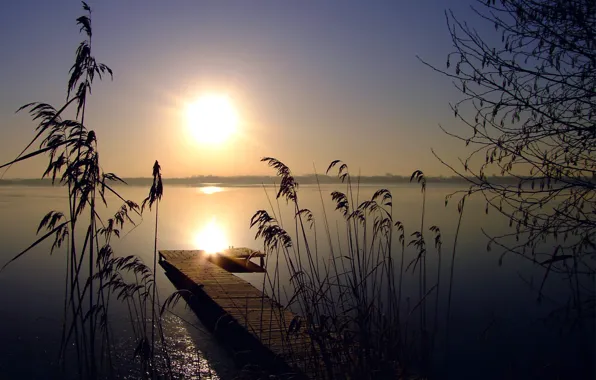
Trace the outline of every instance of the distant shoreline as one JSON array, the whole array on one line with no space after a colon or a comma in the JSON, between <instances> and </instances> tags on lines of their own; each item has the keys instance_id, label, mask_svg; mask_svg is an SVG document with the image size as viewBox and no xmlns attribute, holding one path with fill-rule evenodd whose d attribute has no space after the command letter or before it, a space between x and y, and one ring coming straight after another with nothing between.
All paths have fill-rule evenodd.
<instances>
[{"instance_id":1,"label":"distant shoreline","mask_svg":"<svg viewBox=\"0 0 596 380\"><path fill-rule=\"evenodd\" d=\"M232 176L228 177L220 176L197 176L185 178L163 178L164 185L194 186L198 187L220 185L229 186L249 186L272 185L279 182L279 177L271 176ZM361 176L358 180L359 184L368 185L406 184L410 183L410 177L387 175L385 176ZM295 176L296 181L300 184L306 185L311 184L338 184L342 182L337 177L333 176L319 175L318 177L314 175L307 175L305 176ZM52 179L1 179L0 186L52 186ZM468 184L467 180L460 177L427 177L427 183L464 184ZM151 186L153 178L145 177L139 178L122 178L129 186ZM518 180L513 177L494 177L490 179L492 183L509 184L517 184ZM110 185L119 184L110 181ZM353 178L355 182L357 178Z\"/></svg>"}]
</instances>

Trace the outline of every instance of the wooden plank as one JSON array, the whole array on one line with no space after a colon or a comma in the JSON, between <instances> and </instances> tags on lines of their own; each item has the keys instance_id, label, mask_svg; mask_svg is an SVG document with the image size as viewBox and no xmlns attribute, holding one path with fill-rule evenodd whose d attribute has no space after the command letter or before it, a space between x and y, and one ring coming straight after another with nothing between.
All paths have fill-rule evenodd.
<instances>
[{"instance_id":1,"label":"wooden plank","mask_svg":"<svg viewBox=\"0 0 596 380\"><path fill-rule=\"evenodd\" d=\"M309 357L312 344L309 336L303 333L295 334L288 334L289 326L297 316L269 298L249 283L216 265L212 262L204 251L195 250L191 251L181 251L161 250L160 255L160 261L166 270L174 271L192 284L195 292L201 292L197 296L206 297L220 310L207 310L207 305L202 305L199 309L205 312L219 313L218 321L223 321L217 328L222 329L233 329L232 321L265 350L284 362L288 367L294 368L306 376L310 370L303 359ZM247 257L254 253L247 249L235 248L227 251L229 255L238 258ZM245 349L252 350L251 346Z\"/></svg>"},{"instance_id":2,"label":"wooden plank","mask_svg":"<svg viewBox=\"0 0 596 380\"><path fill-rule=\"evenodd\" d=\"M201 250L177 251L179 250L162 251L161 255L163 259L171 263L176 262L176 267L180 268L193 265L194 260L200 259L209 261L228 271L235 272L265 272L263 258L265 254L261 252L246 248L231 248L215 254L207 254ZM252 258L261 258L260 266L251 261ZM209 270L212 268L205 268Z\"/></svg>"},{"instance_id":3,"label":"wooden plank","mask_svg":"<svg viewBox=\"0 0 596 380\"><path fill-rule=\"evenodd\" d=\"M257 257L255 258L265 257L265 253L247 248L231 248L221 251L223 252L218 252L218 254L229 257L242 258Z\"/></svg>"}]
</instances>

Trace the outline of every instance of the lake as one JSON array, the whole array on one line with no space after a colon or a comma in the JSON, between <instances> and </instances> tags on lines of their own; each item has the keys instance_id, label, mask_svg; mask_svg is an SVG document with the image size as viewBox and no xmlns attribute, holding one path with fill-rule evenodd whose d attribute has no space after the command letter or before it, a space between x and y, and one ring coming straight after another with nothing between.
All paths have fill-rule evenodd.
<instances>
[{"instance_id":1,"label":"lake","mask_svg":"<svg viewBox=\"0 0 596 380\"><path fill-rule=\"evenodd\" d=\"M565 277L552 275L545 284L547 297L538 303L536 290L545 273L520 257L507 255L499 266L501 250L494 248L488 252L486 248L488 240L482 229L489 235L511 232L506 219L494 212L485 215L485 205L480 198L471 198L466 204L457 246L453 288L451 342L447 352L439 352L440 362L449 361L450 378L544 378L553 373L550 368L562 368L570 374L581 365L581 361L594 358L594 323L570 332L555 318L547 318L552 311L565 304L570 295ZM2 340L0 351L0 378L45 378L56 371L56 361L61 332L65 265L64 251L57 251L49 255L49 243L36 248L0 272L0 336ZM231 246L263 249L262 242L254 239L255 231L249 228L251 216L260 209L278 208L272 187L198 187L166 186L160 208L158 249L182 249L217 248ZM5 262L36 240L36 230L40 220L49 210L64 210L68 205L65 189L48 187L0 186L0 262ZM231 359L189 310L179 303L174 310L177 315L167 314L167 333L176 343L173 357L175 370L182 377L231 379L238 374ZM450 257L458 219L456 208L457 197L445 208L444 195L459 189L452 184L428 184L426 204L425 229L436 224L442 231L444 257ZM394 219L404 222L407 236L420 228L422 197L419 186L405 184L388 187L394 198ZM146 214L136 227L113 244L116 255L137 255L147 263L152 262L154 214ZM341 219L329 194L342 186L323 185L320 190L315 186L300 187L300 206L311 209L316 218L322 219L324 206L331 226ZM139 203L147 196L148 189L140 187L118 187L123 196ZM159 268L157 279L162 300L175 290ZM405 294L415 297L417 290L413 273L404 282ZM380 186L360 187L358 199L369 199ZM259 288L263 281L263 274L238 274ZM432 235L428 231L429 269L434 270ZM293 216L281 200L278 207L288 224ZM109 197L110 209L114 210L121 205L115 197ZM132 353L123 348L121 354L123 363ZM124 327L120 333L125 348L126 332ZM436 376L441 378L441 369L436 369ZM335 232L341 241L343 232ZM444 265L443 272L446 277L448 266Z\"/></svg>"}]
</instances>

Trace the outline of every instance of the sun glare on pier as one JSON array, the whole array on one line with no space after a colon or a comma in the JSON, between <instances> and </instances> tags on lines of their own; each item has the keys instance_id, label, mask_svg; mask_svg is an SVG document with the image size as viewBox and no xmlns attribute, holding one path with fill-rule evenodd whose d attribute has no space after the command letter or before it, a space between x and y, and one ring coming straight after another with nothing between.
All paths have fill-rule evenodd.
<instances>
[{"instance_id":1,"label":"sun glare on pier","mask_svg":"<svg viewBox=\"0 0 596 380\"><path fill-rule=\"evenodd\" d=\"M224 230L216 221L217 220L213 219L195 235L194 242L197 249L202 250L210 254L221 252L229 247L229 243Z\"/></svg>"}]
</instances>

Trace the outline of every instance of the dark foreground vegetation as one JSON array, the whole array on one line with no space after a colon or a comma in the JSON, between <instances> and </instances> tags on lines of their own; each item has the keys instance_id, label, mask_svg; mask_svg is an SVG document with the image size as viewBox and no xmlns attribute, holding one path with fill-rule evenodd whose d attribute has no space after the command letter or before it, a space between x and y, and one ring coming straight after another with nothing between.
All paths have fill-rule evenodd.
<instances>
[{"instance_id":1,"label":"dark foreground vegetation","mask_svg":"<svg viewBox=\"0 0 596 380\"><path fill-rule=\"evenodd\" d=\"M500 247L507 254L517 255L544 267L545 275L540 290L551 273L564 273L569 276L569 286L573 296L569 311L581 323L593 324L596 289L592 286L584 286L581 279L587 276L593 283L596 267L596 123L596 2L589 0L490 0L478 2L474 12L488 26L493 26L501 43L491 43L485 32L474 29L449 11L446 16L454 51L448 55L445 70L429 65L433 69L452 79L462 98L452 105L455 117L468 127L469 133L461 136L444 131L473 149L457 166L442 162L470 184L466 194L478 194L486 199L486 213L492 210L505 215L515 229L511 234L491 237L491 245ZM518 179L517 187L501 185L486 174L496 172ZM515 237L516 245L504 243L511 237Z\"/></svg>"}]
</instances>

